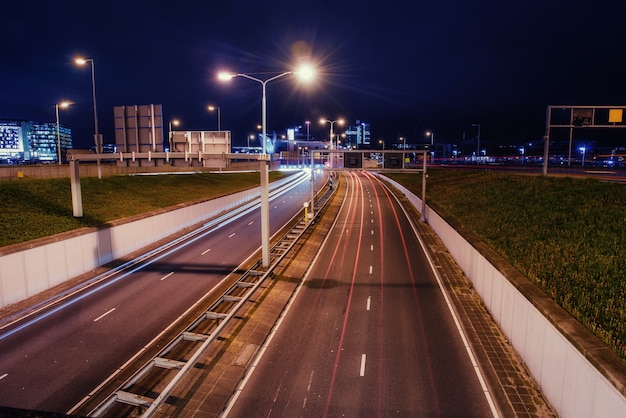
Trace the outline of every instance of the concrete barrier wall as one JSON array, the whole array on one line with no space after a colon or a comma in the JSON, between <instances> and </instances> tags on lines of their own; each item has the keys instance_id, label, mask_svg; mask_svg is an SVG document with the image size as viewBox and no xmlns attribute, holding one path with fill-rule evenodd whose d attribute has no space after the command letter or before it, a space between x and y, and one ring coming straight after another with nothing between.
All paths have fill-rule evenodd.
<instances>
[{"instance_id":1,"label":"concrete barrier wall","mask_svg":"<svg viewBox=\"0 0 626 418\"><path fill-rule=\"evenodd\" d=\"M503 260L497 261L489 260L484 254L490 251L482 244L474 246L441 216L427 206L426 219L475 288L488 310L512 345L519 354L548 401L561 417L585 418L592 417L626 417L626 368L617 355L548 297ZM421 210L421 200L403 186L387 178L399 190L406 196L417 209ZM491 258L497 257L490 253Z\"/></svg>"},{"instance_id":2,"label":"concrete barrier wall","mask_svg":"<svg viewBox=\"0 0 626 418\"><path fill-rule=\"evenodd\" d=\"M81 230L57 235L20 246L20 250L13 252L8 251L0 252L0 308L15 303L37 294L70 279L93 270L114 260L119 259L133 252L156 242L185 228L202 222L241 205L259 196L261 190L257 187L234 194L150 216L130 222L124 222L104 228L85 228ZM292 179L288 177L270 184L271 189L279 187Z\"/></svg>"}]
</instances>

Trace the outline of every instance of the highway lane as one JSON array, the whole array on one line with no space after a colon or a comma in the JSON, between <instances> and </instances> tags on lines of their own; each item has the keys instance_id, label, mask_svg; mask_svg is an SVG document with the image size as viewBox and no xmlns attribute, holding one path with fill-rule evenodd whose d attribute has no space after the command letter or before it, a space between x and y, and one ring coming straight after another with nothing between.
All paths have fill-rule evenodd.
<instances>
[{"instance_id":1,"label":"highway lane","mask_svg":"<svg viewBox=\"0 0 626 418\"><path fill-rule=\"evenodd\" d=\"M495 413L476 373L445 299L417 238L398 204L374 177L364 173L346 173L347 189L344 203L334 226L281 324L262 350L262 355L227 409L226 416L304 417L349 416L463 416L490 417Z\"/></svg>"},{"instance_id":2,"label":"highway lane","mask_svg":"<svg viewBox=\"0 0 626 418\"><path fill-rule=\"evenodd\" d=\"M13 327L5 327L0 334L0 406L59 412L66 412L209 291L237 266L260 247L260 211L256 209L230 222L224 223L177 246L176 250L168 250L140 268L111 277L104 286L80 292L64 303L61 309L44 312L32 323L17 330ZM272 234L295 214L310 197L310 183L307 178L295 188L273 199L270 203Z\"/></svg>"}]
</instances>

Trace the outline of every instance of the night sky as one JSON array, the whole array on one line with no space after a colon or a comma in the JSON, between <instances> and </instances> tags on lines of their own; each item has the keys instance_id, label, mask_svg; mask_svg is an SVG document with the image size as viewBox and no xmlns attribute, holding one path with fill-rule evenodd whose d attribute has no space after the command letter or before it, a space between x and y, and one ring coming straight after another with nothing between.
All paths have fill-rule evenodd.
<instances>
[{"instance_id":1,"label":"night sky","mask_svg":"<svg viewBox=\"0 0 626 418\"><path fill-rule=\"evenodd\" d=\"M78 55L94 60L99 127L106 143L113 143L113 105L162 104L166 123L175 118L181 120L181 130L217 130L217 115L206 110L209 103L221 107L221 128L232 131L234 145L244 145L247 137L261 121L261 84L240 77L223 84L215 76L222 70L244 73L263 79L294 69L298 62L308 61L315 65L318 77L308 86L289 76L267 83L268 132L284 133L285 129L311 120L311 135L321 139L327 135L329 125L319 125L319 117L370 122L373 142L383 138L390 144L405 136L409 144L429 142L424 132L433 130L436 142L457 142L465 134L469 139L477 134L473 123L481 123L481 140L493 144L510 144L539 139L544 135L546 105L626 105L626 2L600 0L595 2L540 0L517 2L483 0L447 1L396 0L378 1L229 1L60 1L5 1L0 16L2 55L0 59L0 118L55 121L55 104L65 99L76 103L60 113L61 123L72 127L76 148L93 145L94 124L90 66L78 67L72 61Z\"/></svg>"}]
</instances>

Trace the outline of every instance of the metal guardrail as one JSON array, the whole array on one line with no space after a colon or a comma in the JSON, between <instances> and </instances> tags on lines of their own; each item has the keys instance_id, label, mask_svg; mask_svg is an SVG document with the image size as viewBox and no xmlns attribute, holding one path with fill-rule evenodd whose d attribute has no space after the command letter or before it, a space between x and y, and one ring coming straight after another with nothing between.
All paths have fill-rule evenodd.
<instances>
[{"instance_id":1,"label":"metal guardrail","mask_svg":"<svg viewBox=\"0 0 626 418\"><path fill-rule=\"evenodd\" d=\"M186 375L188 371L194 367L202 356L243 306L266 279L272 275L274 270L315 220L314 218L307 222L303 218L271 248L271 262L266 271L259 270L262 266L262 260L258 261L238 278L220 297L148 362L121 385L109 397L87 415L95 417L122 416L127 415L134 408L139 408L142 417L151 417L167 399L174 389ZM329 190L317 200L317 206L321 208L327 203L333 191Z\"/></svg>"}]
</instances>

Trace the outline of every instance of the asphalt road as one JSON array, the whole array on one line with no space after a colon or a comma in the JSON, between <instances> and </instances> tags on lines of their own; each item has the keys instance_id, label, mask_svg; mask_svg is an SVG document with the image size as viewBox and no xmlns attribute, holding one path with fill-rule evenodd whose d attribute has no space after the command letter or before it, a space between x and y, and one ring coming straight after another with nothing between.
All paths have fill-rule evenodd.
<instances>
[{"instance_id":1,"label":"asphalt road","mask_svg":"<svg viewBox=\"0 0 626 418\"><path fill-rule=\"evenodd\" d=\"M370 174L346 172L348 191L336 223L310 269L305 281L277 330L263 349L260 359L227 409L227 416L333 417L346 416L482 417L492 416L493 412L441 290L418 240L402 210L390 194Z\"/></svg>"},{"instance_id":2,"label":"asphalt road","mask_svg":"<svg viewBox=\"0 0 626 418\"><path fill-rule=\"evenodd\" d=\"M40 313L37 317L5 326L0 332L0 406L65 413L88 393L109 376L210 290L238 265L258 249L261 243L259 210L256 209L227 223L225 222L201 235L188 240L138 268L109 278L98 286L75 294L58 306ZM274 199L270 203L272 233L276 231L296 213L310 197L310 182L306 180L295 188Z\"/></svg>"}]
</instances>

